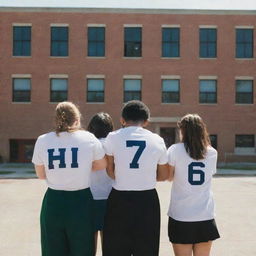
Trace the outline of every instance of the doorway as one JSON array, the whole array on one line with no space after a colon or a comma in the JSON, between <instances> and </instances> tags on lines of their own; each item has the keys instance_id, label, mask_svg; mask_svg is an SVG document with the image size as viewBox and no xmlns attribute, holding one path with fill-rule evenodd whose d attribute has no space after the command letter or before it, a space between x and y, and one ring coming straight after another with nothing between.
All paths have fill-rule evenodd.
<instances>
[{"instance_id":1,"label":"doorway","mask_svg":"<svg viewBox=\"0 0 256 256\"><path fill-rule=\"evenodd\" d=\"M170 127L161 127L160 130L160 135L164 140L167 148L168 148L173 144L175 143L176 139L176 128Z\"/></svg>"}]
</instances>

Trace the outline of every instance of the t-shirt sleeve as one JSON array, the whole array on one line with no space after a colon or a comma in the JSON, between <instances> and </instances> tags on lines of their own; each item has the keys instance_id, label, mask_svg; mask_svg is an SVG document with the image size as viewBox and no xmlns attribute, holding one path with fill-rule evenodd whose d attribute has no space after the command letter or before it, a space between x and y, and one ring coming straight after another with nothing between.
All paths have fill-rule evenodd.
<instances>
[{"instance_id":1,"label":"t-shirt sleeve","mask_svg":"<svg viewBox=\"0 0 256 256\"><path fill-rule=\"evenodd\" d=\"M217 163L218 153L215 149L212 159L212 173L213 175L216 174L217 170Z\"/></svg>"},{"instance_id":2,"label":"t-shirt sleeve","mask_svg":"<svg viewBox=\"0 0 256 256\"><path fill-rule=\"evenodd\" d=\"M103 148L102 144L99 140L95 138L94 149L93 154L94 152L93 156L93 160L98 160L102 159L105 155L105 152Z\"/></svg>"},{"instance_id":3,"label":"t-shirt sleeve","mask_svg":"<svg viewBox=\"0 0 256 256\"><path fill-rule=\"evenodd\" d=\"M41 165L45 164L43 162L42 156L43 158L42 153L43 149L42 142L42 138L40 137L38 137L37 141L36 141L33 153L32 162L33 164L37 165Z\"/></svg>"},{"instance_id":4,"label":"t-shirt sleeve","mask_svg":"<svg viewBox=\"0 0 256 256\"><path fill-rule=\"evenodd\" d=\"M106 139L103 145L104 145L105 153L110 156L113 156L113 139L111 133L106 137Z\"/></svg>"},{"instance_id":5,"label":"t-shirt sleeve","mask_svg":"<svg viewBox=\"0 0 256 256\"><path fill-rule=\"evenodd\" d=\"M167 163L168 162L167 151L166 146L163 139L161 137L161 143L160 141L161 145L161 153L158 163L159 165L163 165Z\"/></svg>"},{"instance_id":6,"label":"t-shirt sleeve","mask_svg":"<svg viewBox=\"0 0 256 256\"><path fill-rule=\"evenodd\" d=\"M175 155L174 150L175 152L175 145L172 145L172 147L171 145L167 151L168 159L168 164L172 166L175 166L176 162Z\"/></svg>"}]
</instances>

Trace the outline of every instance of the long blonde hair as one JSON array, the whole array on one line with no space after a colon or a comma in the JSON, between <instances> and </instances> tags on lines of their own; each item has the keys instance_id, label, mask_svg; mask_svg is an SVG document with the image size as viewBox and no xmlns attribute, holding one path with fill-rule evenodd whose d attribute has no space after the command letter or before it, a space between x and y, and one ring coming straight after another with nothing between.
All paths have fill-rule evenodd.
<instances>
[{"instance_id":1,"label":"long blonde hair","mask_svg":"<svg viewBox=\"0 0 256 256\"><path fill-rule=\"evenodd\" d=\"M81 129L80 118L81 120L81 114L78 108L74 103L70 102L62 102L57 105L57 106L55 110L55 131L58 136L60 132L72 132ZM78 123L75 125L76 121Z\"/></svg>"}]
</instances>

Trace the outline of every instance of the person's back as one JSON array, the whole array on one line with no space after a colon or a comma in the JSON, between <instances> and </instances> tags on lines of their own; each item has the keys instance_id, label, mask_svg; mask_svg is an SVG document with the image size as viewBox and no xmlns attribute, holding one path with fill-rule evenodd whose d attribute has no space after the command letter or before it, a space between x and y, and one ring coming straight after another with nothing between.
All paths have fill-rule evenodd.
<instances>
[{"instance_id":1,"label":"person's back","mask_svg":"<svg viewBox=\"0 0 256 256\"><path fill-rule=\"evenodd\" d=\"M127 126L129 127L122 128L114 132L110 133L106 141L106 154L114 156L115 162L115 180L113 186L116 190L132 191L136 191L154 189L156 184L157 169L157 165L166 164L165 151L165 145L163 139L159 136L140 126Z\"/></svg>"},{"instance_id":2,"label":"person's back","mask_svg":"<svg viewBox=\"0 0 256 256\"><path fill-rule=\"evenodd\" d=\"M106 139L104 146L108 162L107 170L109 175L115 180L108 200L104 234L103 253L104 256L118 256L122 255L127 256L135 255L146 256L157 256L159 251L160 221L160 209L158 196L155 187L157 180L166 180L168 175L166 147L162 138L143 128L147 125L149 114L149 110L145 104L139 101L130 101L123 107L121 122L123 128L109 134Z\"/></svg>"},{"instance_id":3,"label":"person's back","mask_svg":"<svg viewBox=\"0 0 256 256\"><path fill-rule=\"evenodd\" d=\"M208 145L205 158L198 160L191 158L185 149L184 143L173 144L169 149L168 152L173 160L172 164L175 164L175 170L171 194L171 203L169 211L169 215L173 217L174 219L182 221L199 221L213 219L214 217L214 204L211 191L211 187L212 175L216 172L217 152L214 148Z\"/></svg>"}]
</instances>

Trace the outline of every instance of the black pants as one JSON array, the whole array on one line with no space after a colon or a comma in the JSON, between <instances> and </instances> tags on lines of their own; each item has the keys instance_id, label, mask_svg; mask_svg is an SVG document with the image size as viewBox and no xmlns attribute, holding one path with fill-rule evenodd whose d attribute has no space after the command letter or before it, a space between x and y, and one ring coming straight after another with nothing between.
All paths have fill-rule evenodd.
<instances>
[{"instance_id":1,"label":"black pants","mask_svg":"<svg viewBox=\"0 0 256 256\"><path fill-rule=\"evenodd\" d=\"M160 222L160 208L158 196L156 190L136 191L118 191L113 189L110 194L107 204L107 208L104 226L103 247L103 256L158 256L159 252Z\"/></svg>"}]
</instances>

